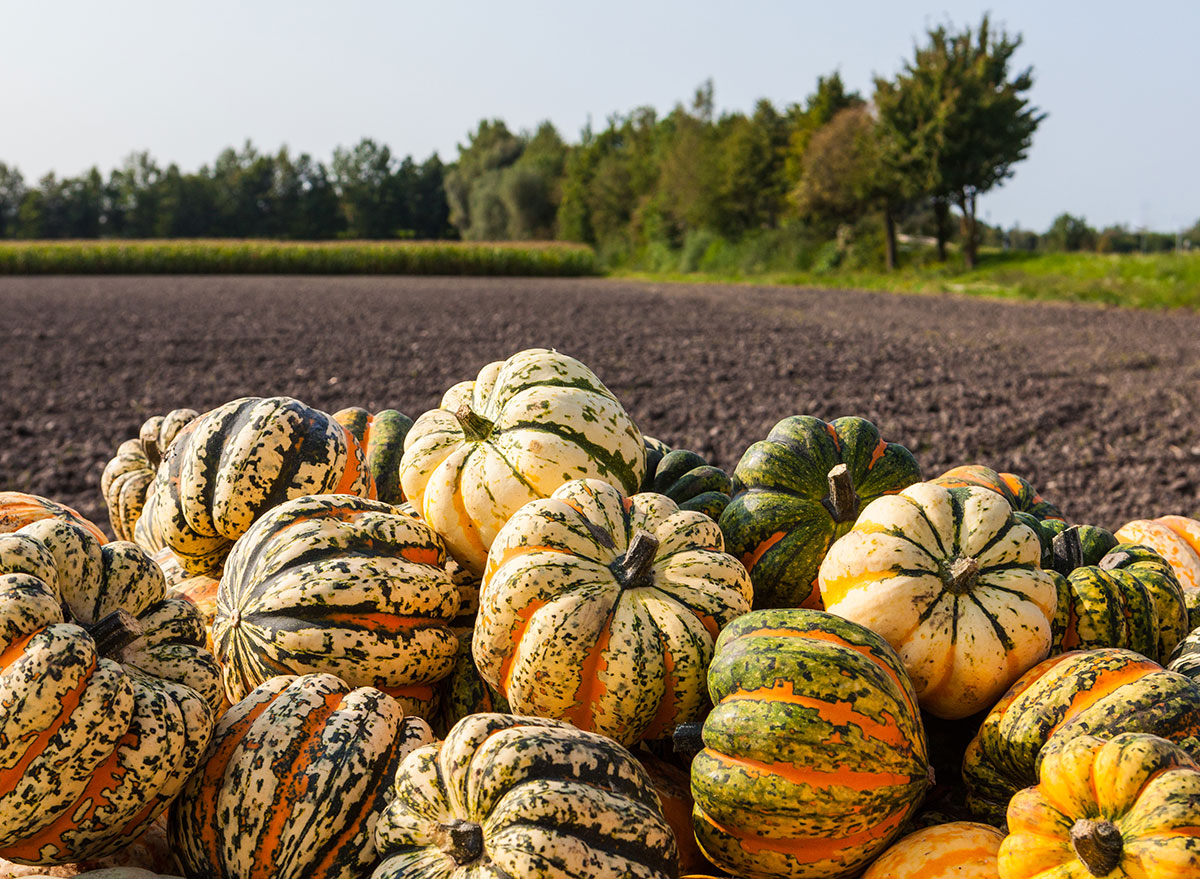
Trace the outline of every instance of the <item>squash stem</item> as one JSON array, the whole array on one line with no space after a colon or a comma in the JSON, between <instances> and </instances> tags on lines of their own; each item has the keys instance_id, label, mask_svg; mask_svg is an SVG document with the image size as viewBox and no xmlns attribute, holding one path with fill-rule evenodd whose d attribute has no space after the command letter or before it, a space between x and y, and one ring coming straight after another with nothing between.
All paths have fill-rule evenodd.
<instances>
[{"instance_id":1,"label":"squash stem","mask_svg":"<svg viewBox=\"0 0 1200 879\"><path fill-rule=\"evenodd\" d=\"M659 545L659 540L647 531L638 529L630 542L625 555L613 562L610 567L622 588L635 588L653 585L652 567Z\"/></svg>"},{"instance_id":2,"label":"squash stem","mask_svg":"<svg viewBox=\"0 0 1200 879\"><path fill-rule=\"evenodd\" d=\"M487 440L494 427L494 423L475 412L471 409L469 403L464 402L454 413L459 422L466 439L472 442L481 442Z\"/></svg>"},{"instance_id":3,"label":"squash stem","mask_svg":"<svg viewBox=\"0 0 1200 879\"><path fill-rule=\"evenodd\" d=\"M977 579L980 565L976 559L969 557L964 557L956 560L950 568L949 573L950 580L946 583L948 590L955 594L965 594L973 588Z\"/></svg>"},{"instance_id":4,"label":"squash stem","mask_svg":"<svg viewBox=\"0 0 1200 879\"><path fill-rule=\"evenodd\" d=\"M95 623L83 626L88 632L95 643L98 653L107 658L137 640L143 633L143 627L137 619L126 611L119 609L107 615Z\"/></svg>"},{"instance_id":5,"label":"squash stem","mask_svg":"<svg viewBox=\"0 0 1200 879\"><path fill-rule=\"evenodd\" d=\"M691 758L703 750L705 746L702 738L703 722L696 721L679 724L675 727L672 733L672 746L675 753Z\"/></svg>"},{"instance_id":6,"label":"squash stem","mask_svg":"<svg viewBox=\"0 0 1200 879\"><path fill-rule=\"evenodd\" d=\"M1071 843L1076 854L1093 876L1105 876L1112 872L1122 860L1123 850L1123 839L1120 830L1111 822L1101 819L1081 819L1075 822L1070 832Z\"/></svg>"},{"instance_id":7,"label":"squash stem","mask_svg":"<svg viewBox=\"0 0 1200 879\"><path fill-rule=\"evenodd\" d=\"M437 829L441 838L441 848L460 866L464 866L478 860L483 855L484 847L483 830L478 823L457 819L451 822L437 825Z\"/></svg>"},{"instance_id":8,"label":"squash stem","mask_svg":"<svg viewBox=\"0 0 1200 879\"><path fill-rule=\"evenodd\" d=\"M1079 533L1078 526L1072 526L1054 537L1052 543L1053 565L1054 570L1064 576L1068 576L1072 571L1083 565L1083 549Z\"/></svg>"},{"instance_id":9,"label":"squash stem","mask_svg":"<svg viewBox=\"0 0 1200 879\"><path fill-rule=\"evenodd\" d=\"M841 523L853 521L857 517L858 509L858 500L847 465L843 463L834 466L827 474L829 493L824 503L836 522Z\"/></svg>"}]
</instances>

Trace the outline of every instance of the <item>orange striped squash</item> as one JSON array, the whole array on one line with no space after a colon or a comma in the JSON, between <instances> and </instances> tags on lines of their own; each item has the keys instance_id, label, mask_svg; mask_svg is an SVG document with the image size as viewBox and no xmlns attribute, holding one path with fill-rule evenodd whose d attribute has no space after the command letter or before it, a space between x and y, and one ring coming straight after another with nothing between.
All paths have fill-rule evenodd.
<instances>
[{"instance_id":1,"label":"orange striped squash","mask_svg":"<svg viewBox=\"0 0 1200 879\"><path fill-rule=\"evenodd\" d=\"M627 498L606 482L574 479L546 498L523 506L500 530L489 554L471 648L482 678L504 695L514 713L556 718L627 744L665 736L679 723L698 719L705 708L704 677L717 633L725 624L750 608L752 586L743 565L723 550L721 531L713 520L699 511L682 511L665 496L646 492Z\"/></svg>"},{"instance_id":2,"label":"orange striped squash","mask_svg":"<svg viewBox=\"0 0 1200 879\"><path fill-rule=\"evenodd\" d=\"M999 879L997 859L1005 834L997 828L982 823L959 821L924 828L909 834L892 845L862 874L861 879Z\"/></svg>"},{"instance_id":3,"label":"orange striped squash","mask_svg":"<svg viewBox=\"0 0 1200 879\"><path fill-rule=\"evenodd\" d=\"M1186 603L1189 610L1189 628L1194 629L1200 626L1200 521L1179 515L1166 515L1150 520L1145 519L1128 522L1114 534L1120 541L1148 546L1165 558L1171 566L1179 583L1183 589Z\"/></svg>"},{"instance_id":4,"label":"orange striped squash","mask_svg":"<svg viewBox=\"0 0 1200 879\"><path fill-rule=\"evenodd\" d=\"M101 543L107 542L108 538L99 527L70 507L40 496L14 491L0 491L0 534L13 532L33 522L48 518L62 518L75 522L84 528Z\"/></svg>"},{"instance_id":5,"label":"orange striped squash","mask_svg":"<svg viewBox=\"0 0 1200 879\"><path fill-rule=\"evenodd\" d=\"M805 609L752 611L731 622L720 635L707 681L714 707L702 726L704 749L694 758L691 769L695 835L704 854L721 868L750 879L853 876L890 843L916 809L931 782L926 741L913 687L898 656L880 635L828 613Z\"/></svg>"},{"instance_id":6,"label":"orange striped squash","mask_svg":"<svg viewBox=\"0 0 1200 879\"><path fill-rule=\"evenodd\" d=\"M373 837L375 825L386 804L393 775L406 754L434 740L425 721L406 716L397 702L375 688L353 688L330 674L273 677L228 711L219 722L203 761L170 811L168 833L185 876L200 879L367 879L377 860Z\"/></svg>"}]
</instances>

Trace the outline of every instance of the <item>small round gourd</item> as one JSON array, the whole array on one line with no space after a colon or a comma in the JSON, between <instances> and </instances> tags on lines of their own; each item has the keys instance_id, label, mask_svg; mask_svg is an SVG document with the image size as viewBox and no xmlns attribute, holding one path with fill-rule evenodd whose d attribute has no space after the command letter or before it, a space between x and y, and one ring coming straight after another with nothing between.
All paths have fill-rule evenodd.
<instances>
[{"instance_id":1,"label":"small round gourd","mask_svg":"<svg viewBox=\"0 0 1200 879\"><path fill-rule=\"evenodd\" d=\"M987 824L963 821L957 821L920 829L903 837L889 847L862 875L859 879L998 879L997 858L1005 833Z\"/></svg>"}]
</instances>

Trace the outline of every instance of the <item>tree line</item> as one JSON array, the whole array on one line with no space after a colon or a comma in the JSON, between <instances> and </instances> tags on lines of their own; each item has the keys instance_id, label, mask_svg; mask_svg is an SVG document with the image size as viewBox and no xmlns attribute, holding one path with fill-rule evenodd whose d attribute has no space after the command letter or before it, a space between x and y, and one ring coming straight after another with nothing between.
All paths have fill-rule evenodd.
<instances>
[{"instance_id":1,"label":"tree line","mask_svg":"<svg viewBox=\"0 0 1200 879\"><path fill-rule=\"evenodd\" d=\"M548 121L532 132L513 132L500 120L481 120L448 166L435 154L420 164L370 139L335 151L328 165L306 154L261 153L251 144L223 151L213 164L187 174L173 164L162 169L146 152L133 155L105 178L96 167L75 179L47 175L29 187L15 168L0 163L0 238L213 237L518 240L559 239L592 244L606 263L687 270L725 255L753 269L896 265L901 243L929 239L938 260L955 244L968 266L974 266L981 243L1020 249L1147 250L1179 245L1179 238L1113 227L1094 231L1081 219L1065 213L1044 233L989 227L977 219L978 197L1005 181L1027 155L1044 113L1029 103L1033 68L1011 69L1021 38L994 29L986 14L977 27L931 27L895 76L877 77L869 97L848 90L837 72L819 78L811 95L781 109L761 99L750 113L715 113L711 80L665 115L648 106L610 117L598 131L589 124L576 144L567 143ZM1200 243L1200 222L1186 237Z\"/></svg>"}]
</instances>

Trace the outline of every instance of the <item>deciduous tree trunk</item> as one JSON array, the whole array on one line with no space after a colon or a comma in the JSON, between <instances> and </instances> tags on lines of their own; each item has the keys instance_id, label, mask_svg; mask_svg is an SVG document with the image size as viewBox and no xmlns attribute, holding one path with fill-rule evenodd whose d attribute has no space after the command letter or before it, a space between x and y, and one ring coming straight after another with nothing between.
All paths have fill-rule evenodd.
<instances>
[{"instance_id":1,"label":"deciduous tree trunk","mask_svg":"<svg viewBox=\"0 0 1200 879\"><path fill-rule=\"evenodd\" d=\"M949 209L949 202L944 198L938 197L933 199L932 203L935 219L937 246L937 259L941 262L946 262L946 245L949 235L948 227Z\"/></svg>"},{"instance_id":2,"label":"deciduous tree trunk","mask_svg":"<svg viewBox=\"0 0 1200 879\"><path fill-rule=\"evenodd\" d=\"M890 204L885 204L884 209L884 218L886 238L886 268L889 272L895 270L897 262L896 231L893 210Z\"/></svg>"},{"instance_id":3,"label":"deciduous tree trunk","mask_svg":"<svg viewBox=\"0 0 1200 879\"><path fill-rule=\"evenodd\" d=\"M976 193L972 191L963 193L960 198L960 205L963 214L962 221L962 229L963 235L962 248L965 264L968 269L974 269L977 265L977 252Z\"/></svg>"}]
</instances>

